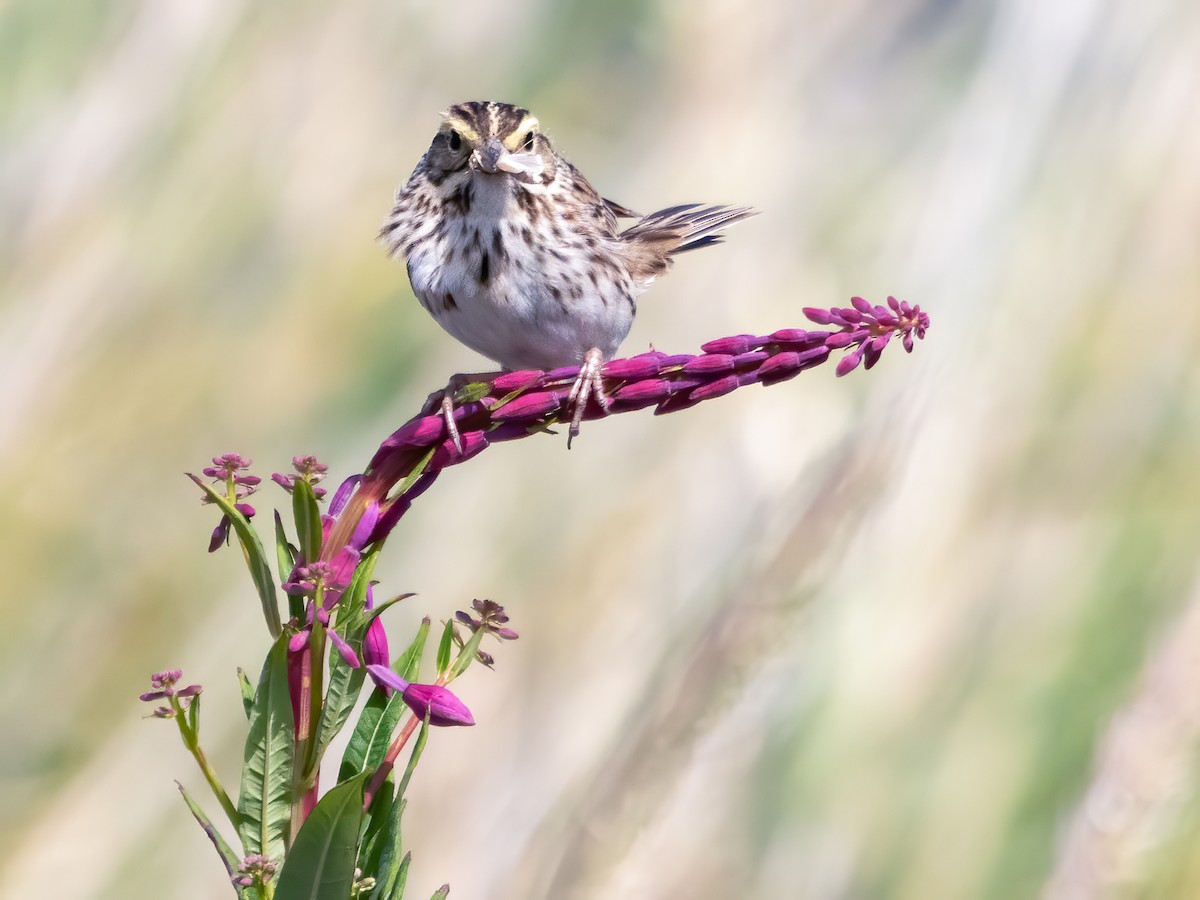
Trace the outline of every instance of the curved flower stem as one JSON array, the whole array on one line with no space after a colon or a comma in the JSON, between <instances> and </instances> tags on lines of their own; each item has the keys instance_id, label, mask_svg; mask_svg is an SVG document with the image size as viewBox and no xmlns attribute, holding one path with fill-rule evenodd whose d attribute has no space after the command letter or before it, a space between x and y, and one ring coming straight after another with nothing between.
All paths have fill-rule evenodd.
<instances>
[{"instance_id":1,"label":"curved flower stem","mask_svg":"<svg viewBox=\"0 0 1200 900\"><path fill-rule=\"evenodd\" d=\"M175 712L174 718L179 728L184 745L193 756L205 779L235 830L240 826L241 816L222 784L199 744L198 735L188 722L187 715L178 697L173 696L168 699Z\"/></svg>"},{"instance_id":2,"label":"curved flower stem","mask_svg":"<svg viewBox=\"0 0 1200 900\"><path fill-rule=\"evenodd\" d=\"M364 810L369 809L375 797L394 768L395 760L409 739L420 723L416 715L410 715L405 724L389 747L383 761L372 776L364 793L363 806Z\"/></svg>"},{"instance_id":3,"label":"curved flower stem","mask_svg":"<svg viewBox=\"0 0 1200 900\"><path fill-rule=\"evenodd\" d=\"M752 384L775 385L822 364L840 352L836 373L840 377L860 366L872 368L894 336L908 353L929 327L929 316L918 307L889 297L885 305L875 305L857 296L849 308L803 309L810 322L837 330L786 328L761 337L744 333L704 343L699 354L670 355L654 351L608 362L602 369L604 392L611 399L607 409L592 400L581 417L587 421L653 406L659 415L682 410ZM384 440L336 521L323 549L322 559L331 559L347 544L371 502L379 505L380 518L370 542L380 544L411 503L445 468L464 462L494 443L525 438L572 419L571 388L578 374L578 366L550 370L508 372L466 387L453 414L461 439L461 453L449 434L436 394L420 413ZM400 493L388 496L397 484L403 485Z\"/></svg>"}]
</instances>

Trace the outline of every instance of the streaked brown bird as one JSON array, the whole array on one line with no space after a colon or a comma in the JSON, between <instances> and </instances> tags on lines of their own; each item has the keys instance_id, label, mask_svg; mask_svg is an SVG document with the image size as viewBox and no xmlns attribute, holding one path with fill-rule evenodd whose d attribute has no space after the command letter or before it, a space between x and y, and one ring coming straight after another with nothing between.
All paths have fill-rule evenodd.
<instances>
[{"instance_id":1,"label":"streaked brown bird","mask_svg":"<svg viewBox=\"0 0 1200 900\"><path fill-rule=\"evenodd\" d=\"M530 111L507 103L470 101L449 108L429 148L396 198L379 234L391 257L404 256L411 285L420 303L449 334L507 370L580 366L570 397L572 416L568 442L577 435L589 395L607 407L600 376L603 363L614 355L633 324L637 297L668 269L675 255L720 242L719 229L755 214L751 208L689 204L664 209L643 217L601 196L577 169L557 152ZM456 443L450 387L443 396L443 408ZM639 220L621 231L619 217Z\"/></svg>"}]
</instances>

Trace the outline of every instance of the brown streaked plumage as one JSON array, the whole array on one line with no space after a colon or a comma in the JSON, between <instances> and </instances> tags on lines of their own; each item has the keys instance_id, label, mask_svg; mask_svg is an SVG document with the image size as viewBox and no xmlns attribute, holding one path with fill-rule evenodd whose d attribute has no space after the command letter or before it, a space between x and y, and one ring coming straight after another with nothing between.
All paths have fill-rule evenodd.
<instances>
[{"instance_id":1,"label":"brown streaked plumage","mask_svg":"<svg viewBox=\"0 0 1200 900\"><path fill-rule=\"evenodd\" d=\"M404 257L415 295L443 328L466 345L508 369L581 366L572 396L576 407L570 436L577 434L583 409L591 393L605 406L599 375L604 360L612 357L632 326L637 296L668 269L675 255L720 242L720 229L754 214L749 208L687 204L642 216L601 197L581 173L557 153L530 111L507 103L472 101L450 107L424 156L398 194L379 235L391 255ZM639 220L622 231L618 218Z\"/></svg>"}]
</instances>

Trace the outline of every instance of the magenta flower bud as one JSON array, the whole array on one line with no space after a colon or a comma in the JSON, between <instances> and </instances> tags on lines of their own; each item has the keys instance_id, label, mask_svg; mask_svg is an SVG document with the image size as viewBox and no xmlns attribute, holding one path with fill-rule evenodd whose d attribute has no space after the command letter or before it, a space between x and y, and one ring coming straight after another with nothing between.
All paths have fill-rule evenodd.
<instances>
[{"instance_id":1,"label":"magenta flower bud","mask_svg":"<svg viewBox=\"0 0 1200 900\"><path fill-rule=\"evenodd\" d=\"M837 377L841 377L852 371L858 366L862 359L863 353L863 348L861 347L845 355L838 363L835 370Z\"/></svg>"},{"instance_id":2,"label":"magenta flower bud","mask_svg":"<svg viewBox=\"0 0 1200 900\"><path fill-rule=\"evenodd\" d=\"M828 325L834 322L833 312L829 310L808 307L804 307L802 311L806 318L817 324L824 325Z\"/></svg>"},{"instance_id":3,"label":"magenta flower bud","mask_svg":"<svg viewBox=\"0 0 1200 900\"><path fill-rule=\"evenodd\" d=\"M572 380L578 375L579 367L577 364L572 366L566 366L547 371L545 374L545 381Z\"/></svg>"},{"instance_id":4,"label":"magenta flower bud","mask_svg":"<svg viewBox=\"0 0 1200 900\"><path fill-rule=\"evenodd\" d=\"M361 664L357 655L351 646L334 630L330 629L327 633L328 637L338 651L342 658L349 667L353 669L359 668Z\"/></svg>"},{"instance_id":5,"label":"magenta flower bud","mask_svg":"<svg viewBox=\"0 0 1200 900\"><path fill-rule=\"evenodd\" d=\"M746 352L761 341L757 336L742 334L713 340L701 345L701 349L704 353L715 354L739 355Z\"/></svg>"},{"instance_id":6,"label":"magenta flower bud","mask_svg":"<svg viewBox=\"0 0 1200 900\"><path fill-rule=\"evenodd\" d=\"M444 418L440 415L430 415L415 419L404 425L384 441L384 446L389 448L404 447L425 447L442 438L445 430Z\"/></svg>"},{"instance_id":7,"label":"magenta flower bud","mask_svg":"<svg viewBox=\"0 0 1200 900\"><path fill-rule=\"evenodd\" d=\"M399 691L404 701L420 720L429 719L431 725L442 727L475 725L474 719L468 708L448 689L439 685L408 683L389 668L381 665L369 665L367 669L369 676L381 687Z\"/></svg>"},{"instance_id":8,"label":"magenta flower bud","mask_svg":"<svg viewBox=\"0 0 1200 900\"><path fill-rule=\"evenodd\" d=\"M245 503L237 503L234 508L248 519L253 517L256 513L255 508L249 504Z\"/></svg>"},{"instance_id":9,"label":"magenta flower bud","mask_svg":"<svg viewBox=\"0 0 1200 900\"><path fill-rule=\"evenodd\" d=\"M279 473L272 473L271 478L275 483L289 493L293 492L294 486L294 476L286 475Z\"/></svg>"},{"instance_id":10,"label":"magenta flower bud","mask_svg":"<svg viewBox=\"0 0 1200 900\"><path fill-rule=\"evenodd\" d=\"M453 417L456 423L460 421L474 416L489 409L496 404L497 400L492 397L487 397L483 399L455 405L453 413Z\"/></svg>"},{"instance_id":11,"label":"magenta flower bud","mask_svg":"<svg viewBox=\"0 0 1200 900\"><path fill-rule=\"evenodd\" d=\"M656 402L666 397L671 393L672 387L671 382L665 379L654 379L641 381L625 385L618 389L613 396L613 399L631 403L638 403L645 401L649 403Z\"/></svg>"},{"instance_id":12,"label":"magenta flower bud","mask_svg":"<svg viewBox=\"0 0 1200 900\"><path fill-rule=\"evenodd\" d=\"M387 637L381 619L377 617L369 625L363 640L363 659L366 664L390 666L390 657Z\"/></svg>"},{"instance_id":13,"label":"magenta flower bud","mask_svg":"<svg viewBox=\"0 0 1200 900\"><path fill-rule=\"evenodd\" d=\"M430 471L436 471L449 465L464 462L488 447L488 440L482 430L473 430L460 433L462 450L461 454L452 440L446 439L435 452L429 463Z\"/></svg>"},{"instance_id":14,"label":"magenta flower bud","mask_svg":"<svg viewBox=\"0 0 1200 900\"><path fill-rule=\"evenodd\" d=\"M732 370L733 366L733 356L725 354L709 354L695 357L683 365L682 370L685 374L698 375L710 375L723 374Z\"/></svg>"},{"instance_id":15,"label":"magenta flower bud","mask_svg":"<svg viewBox=\"0 0 1200 900\"><path fill-rule=\"evenodd\" d=\"M302 455L292 457L292 463L297 472L311 482L319 481L324 478L328 470L328 466L321 463L314 455Z\"/></svg>"},{"instance_id":16,"label":"magenta flower bud","mask_svg":"<svg viewBox=\"0 0 1200 900\"><path fill-rule=\"evenodd\" d=\"M231 522L227 516L223 515L220 521L211 534L208 550L211 553L216 551L219 547L228 542Z\"/></svg>"},{"instance_id":17,"label":"magenta flower bud","mask_svg":"<svg viewBox=\"0 0 1200 900\"><path fill-rule=\"evenodd\" d=\"M402 693L403 699L416 716L422 720L428 717L431 725L444 727L453 726L471 726L475 724L473 717L469 709L448 689L439 685L425 684L410 684Z\"/></svg>"},{"instance_id":18,"label":"magenta flower bud","mask_svg":"<svg viewBox=\"0 0 1200 900\"><path fill-rule=\"evenodd\" d=\"M377 616L371 622L364 636L362 644L362 654L364 665L381 665L385 667L390 664L390 654L386 632L381 619ZM370 610L374 609L373 590L374 584L368 584L365 599L365 609Z\"/></svg>"},{"instance_id":19,"label":"magenta flower bud","mask_svg":"<svg viewBox=\"0 0 1200 900\"><path fill-rule=\"evenodd\" d=\"M661 366L656 358L645 356L636 356L630 358L614 360L604 365L602 372L605 378L627 380L653 377L659 373Z\"/></svg>"},{"instance_id":20,"label":"magenta flower bud","mask_svg":"<svg viewBox=\"0 0 1200 900\"><path fill-rule=\"evenodd\" d=\"M830 334L825 341L825 345L831 349L841 349L849 346L855 342L854 332L843 331Z\"/></svg>"},{"instance_id":21,"label":"magenta flower bud","mask_svg":"<svg viewBox=\"0 0 1200 900\"><path fill-rule=\"evenodd\" d=\"M684 365L689 361L693 359L695 355L687 354L665 355L660 361L660 365L663 370Z\"/></svg>"},{"instance_id":22,"label":"magenta flower bud","mask_svg":"<svg viewBox=\"0 0 1200 900\"><path fill-rule=\"evenodd\" d=\"M492 381L492 394L503 395L524 388L540 380L544 374L541 370L520 370L501 374Z\"/></svg>"},{"instance_id":23,"label":"magenta flower bud","mask_svg":"<svg viewBox=\"0 0 1200 900\"><path fill-rule=\"evenodd\" d=\"M808 343L810 332L803 329L789 328L775 331L768 338L770 342L780 344L787 345L801 343ZM819 324L828 324L826 321ZM807 309L805 314L808 315Z\"/></svg>"},{"instance_id":24,"label":"magenta flower bud","mask_svg":"<svg viewBox=\"0 0 1200 900\"><path fill-rule=\"evenodd\" d=\"M801 371L800 355L792 351L786 351L777 354L764 362L759 368L757 373L760 380L766 383L773 383L793 377Z\"/></svg>"},{"instance_id":25,"label":"magenta flower bud","mask_svg":"<svg viewBox=\"0 0 1200 900\"><path fill-rule=\"evenodd\" d=\"M532 392L520 396L496 409L492 413L492 419L499 421L506 421L518 419L534 419L558 408L561 402L561 395L556 392Z\"/></svg>"},{"instance_id":26,"label":"magenta flower bud","mask_svg":"<svg viewBox=\"0 0 1200 900\"><path fill-rule=\"evenodd\" d=\"M715 398L731 392L739 386L739 380L737 375L727 375L712 382L699 386L691 392L688 399L692 401L700 401Z\"/></svg>"},{"instance_id":27,"label":"magenta flower bud","mask_svg":"<svg viewBox=\"0 0 1200 900\"><path fill-rule=\"evenodd\" d=\"M756 368L765 361L770 358L770 353L765 350L749 351L736 355L733 360L734 369L740 370L750 368Z\"/></svg>"}]
</instances>

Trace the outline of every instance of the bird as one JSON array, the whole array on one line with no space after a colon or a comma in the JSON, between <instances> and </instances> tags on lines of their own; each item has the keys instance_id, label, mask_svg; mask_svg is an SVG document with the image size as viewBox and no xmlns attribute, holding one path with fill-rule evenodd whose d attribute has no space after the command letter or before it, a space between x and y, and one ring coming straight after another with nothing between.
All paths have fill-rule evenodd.
<instances>
[{"instance_id":1,"label":"bird","mask_svg":"<svg viewBox=\"0 0 1200 900\"><path fill-rule=\"evenodd\" d=\"M676 205L644 216L603 197L543 132L539 120L524 107L497 101L467 101L445 110L431 144L397 194L378 234L390 258L403 258L415 298L447 333L507 371L579 366L568 400L571 419L567 446L577 435L590 396L608 411L600 373L632 328L639 295L670 267L676 255L721 242L721 229L757 213L749 207L696 204ZM441 397L450 436L461 449L453 418L454 378ZM620 219L635 220L622 229Z\"/></svg>"}]
</instances>

